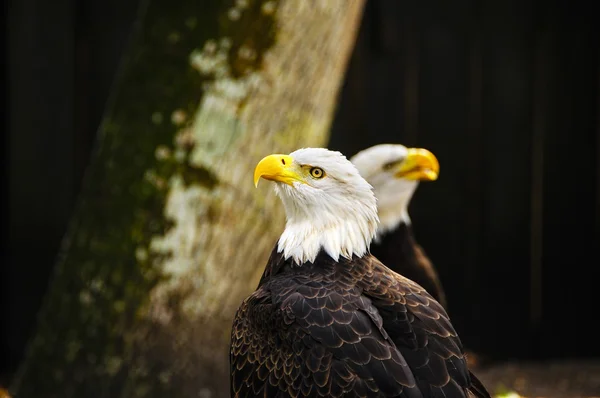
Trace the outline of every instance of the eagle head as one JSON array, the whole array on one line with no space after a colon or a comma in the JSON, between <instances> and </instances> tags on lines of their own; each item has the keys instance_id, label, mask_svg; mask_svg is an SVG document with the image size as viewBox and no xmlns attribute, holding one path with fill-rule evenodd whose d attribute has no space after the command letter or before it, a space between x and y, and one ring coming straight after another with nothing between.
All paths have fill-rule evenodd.
<instances>
[{"instance_id":1,"label":"eagle head","mask_svg":"<svg viewBox=\"0 0 600 398\"><path fill-rule=\"evenodd\" d=\"M410 148L397 144L379 144L366 149L359 152L351 158L352 163L356 166L362 176L373 186L378 202L378 212L381 222L377 232L378 236L397 227L402 222L409 224L410 220L407 209L411 199L420 181L435 181L439 175L439 163L436 157L428 150L421 148Z\"/></svg>"},{"instance_id":2,"label":"eagle head","mask_svg":"<svg viewBox=\"0 0 600 398\"><path fill-rule=\"evenodd\" d=\"M377 229L378 221L376 199L371 186L359 173L355 166L342 153L321 148L302 148L287 155L277 154L269 155L262 159L255 168L254 181L256 186L261 178L275 182L275 191L282 201L286 214L286 227L278 242L278 251L283 253L286 258L292 257L299 266L308 261L313 262L319 252L323 250L337 261L340 256L350 258L354 255L361 256L366 253Z\"/></svg>"}]
</instances>

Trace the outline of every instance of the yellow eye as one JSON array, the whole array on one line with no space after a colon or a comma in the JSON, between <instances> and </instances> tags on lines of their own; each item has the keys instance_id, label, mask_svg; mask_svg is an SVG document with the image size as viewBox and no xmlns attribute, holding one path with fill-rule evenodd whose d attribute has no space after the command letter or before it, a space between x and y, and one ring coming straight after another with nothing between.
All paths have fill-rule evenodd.
<instances>
[{"instance_id":1,"label":"yellow eye","mask_svg":"<svg viewBox=\"0 0 600 398\"><path fill-rule=\"evenodd\" d=\"M310 170L310 175L314 178L319 179L324 177L324 172L321 168L317 167L312 167Z\"/></svg>"}]
</instances>

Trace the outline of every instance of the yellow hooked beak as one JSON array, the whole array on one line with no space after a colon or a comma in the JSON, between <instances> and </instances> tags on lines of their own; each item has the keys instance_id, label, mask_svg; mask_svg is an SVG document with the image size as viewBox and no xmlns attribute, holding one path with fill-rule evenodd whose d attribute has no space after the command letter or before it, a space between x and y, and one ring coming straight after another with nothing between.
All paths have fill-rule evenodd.
<instances>
[{"instance_id":1,"label":"yellow hooked beak","mask_svg":"<svg viewBox=\"0 0 600 398\"><path fill-rule=\"evenodd\" d=\"M256 188L261 177L267 180L282 182L292 186L294 181L301 181L301 176L296 172L296 168L292 157L288 155L277 154L273 154L263 158L257 165L254 172L254 183Z\"/></svg>"},{"instance_id":2,"label":"yellow hooked beak","mask_svg":"<svg viewBox=\"0 0 600 398\"><path fill-rule=\"evenodd\" d=\"M411 180L417 180L434 181L438 178L439 172L439 163L436 157L428 150L420 148L409 148L406 158L400 163L398 168L395 173L395 177Z\"/></svg>"}]
</instances>

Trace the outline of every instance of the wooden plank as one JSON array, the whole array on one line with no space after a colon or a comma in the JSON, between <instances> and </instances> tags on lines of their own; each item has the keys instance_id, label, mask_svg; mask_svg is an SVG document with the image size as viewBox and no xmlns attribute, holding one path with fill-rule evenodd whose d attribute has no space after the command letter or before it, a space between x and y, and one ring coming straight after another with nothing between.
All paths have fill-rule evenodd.
<instances>
[{"instance_id":1,"label":"wooden plank","mask_svg":"<svg viewBox=\"0 0 600 398\"><path fill-rule=\"evenodd\" d=\"M438 271L448 299L448 310L456 328L466 339L471 309L464 311L470 296L463 281L465 274L464 240L465 225L464 211L467 198L465 188L466 168L465 146L468 128L469 42L470 1L451 2L435 1L420 10L422 17L418 25L419 48L418 135L416 145L431 150L440 161L440 177L435 183L421 183L409 208L414 227L416 238L428 254Z\"/></svg>"},{"instance_id":2,"label":"wooden plank","mask_svg":"<svg viewBox=\"0 0 600 398\"><path fill-rule=\"evenodd\" d=\"M596 55L597 65L597 80L596 111L597 120L596 133L596 229L596 239L594 243L596 248L600 250L600 51L598 51ZM598 253L597 249L596 253Z\"/></svg>"},{"instance_id":3,"label":"wooden plank","mask_svg":"<svg viewBox=\"0 0 600 398\"><path fill-rule=\"evenodd\" d=\"M417 144L419 128L419 86L420 70L419 47L420 41L419 33L414 16L415 12L411 13L403 13L403 18L402 31L404 68L403 79L404 91L403 89L404 99L404 127L402 143L407 146L414 146Z\"/></svg>"},{"instance_id":4,"label":"wooden plank","mask_svg":"<svg viewBox=\"0 0 600 398\"><path fill-rule=\"evenodd\" d=\"M551 34L548 28L537 32L535 39L533 79L533 118L532 135L531 180L530 259L530 278L529 317L530 325L534 330L540 326L543 302L542 298L543 280L543 244L544 170L544 147L545 137L548 132L549 112L549 104L551 92L550 84L552 63L554 59L552 52Z\"/></svg>"},{"instance_id":5,"label":"wooden plank","mask_svg":"<svg viewBox=\"0 0 600 398\"><path fill-rule=\"evenodd\" d=\"M485 180L483 209L485 223L482 233L482 276L479 281L484 287L485 295L479 297L485 310L472 326L481 333L482 341L490 355L500 358L528 355L529 346L528 331L525 326L528 320L529 280L530 249L529 238L531 177L530 173L531 151L532 46L533 32L532 22L533 8L531 3L497 0L484 3L482 11L484 62L483 129L485 133L483 163L474 167L482 167Z\"/></svg>"},{"instance_id":6,"label":"wooden plank","mask_svg":"<svg viewBox=\"0 0 600 398\"><path fill-rule=\"evenodd\" d=\"M465 146L465 151L468 155L468 162L471 166L465 176L465 187L464 260L464 278L467 289L466 294L474 298L479 298L485 293L480 281L482 270L482 233L484 225L483 212L483 198L485 178L481 165L483 164L484 152L483 109L483 42L482 37L483 29L481 17L481 4L477 3L473 5L469 20L468 43L469 47L468 60L468 71L467 124ZM471 327L466 332L464 338L466 342L472 342L470 349L482 350L485 345L479 344L475 337L477 332ZM463 311L467 312L478 318L480 313L484 310L479 299L475 299L468 311L463 307ZM472 329L472 333L467 332Z\"/></svg>"},{"instance_id":7,"label":"wooden plank","mask_svg":"<svg viewBox=\"0 0 600 398\"><path fill-rule=\"evenodd\" d=\"M10 283L9 279L9 271L6 265L9 259L8 254L8 219L9 215L8 204L8 180L9 176L8 159L8 143L9 145L7 130L9 113L6 106L0 108L0 118L3 122L3 128L0 134L0 145L1 149L0 158L0 221L0 263L5 265L0 267L0 315L3 319L8 310L11 301L8 289ZM5 326L0 329L0 386L8 386L8 374L10 367L8 360L10 353L10 348L8 342L9 328ZM7 41L4 34L3 39L0 43L0 50L2 53L2 62L0 62L0 85L5 88L4 99L8 100L6 89L8 82L6 59L8 55L7 50ZM7 26L7 12L0 13L0 26Z\"/></svg>"},{"instance_id":8,"label":"wooden plank","mask_svg":"<svg viewBox=\"0 0 600 398\"><path fill-rule=\"evenodd\" d=\"M41 296L46 289L48 280L73 202L74 184L72 176L73 160L73 69L74 61L72 0L49 2L42 0L12 1L8 11L8 101L10 118L8 122L9 141L8 148L9 210L8 219L10 256L7 268L8 294L11 298L11 304L4 320L11 327L7 329L10 367L14 368L33 327L37 310L41 302Z\"/></svg>"},{"instance_id":9,"label":"wooden plank","mask_svg":"<svg viewBox=\"0 0 600 398\"><path fill-rule=\"evenodd\" d=\"M545 147L544 214L544 287L543 332L538 342L540 355L565 356L591 356L600 354L599 349L580 336L581 330L593 330L594 317L589 315L597 312L596 281L590 277L593 268L599 263L598 244L594 240L595 183L596 157L596 140L598 87L596 83L598 67L597 47L598 43L598 34L593 15L589 10L575 10L564 5L559 14L557 50L556 106L549 123L555 126L556 132L547 136ZM550 354L547 348L550 344L553 348Z\"/></svg>"},{"instance_id":10,"label":"wooden plank","mask_svg":"<svg viewBox=\"0 0 600 398\"><path fill-rule=\"evenodd\" d=\"M338 98L338 104L335 116L332 124L328 147L334 150L338 150L346 155L350 156L364 148L366 144L365 139L368 135L369 113L368 104L370 99L371 85L369 78L370 67L371 37L373 33L372 25L373 15L373 3L367 1L355 44L345 76L343 85Z\"/></svg>"},{"instance_id":11,"label":"wooden plank","mask_svg":"<svg viewBox=\"0 0 600 398\"><path fill-rule=\"evenodd\" d=\"M406 145L413 145L417 142L419 119L419 69L418 52L420 29L422 14L419 6L411 2L392 0L379 0L367 3L359 35L346 77L344 88L341 94L339 108L333 126L329 146L350 156L362 149L380 143L402 143Z\"/></svg>"}]
</instances>

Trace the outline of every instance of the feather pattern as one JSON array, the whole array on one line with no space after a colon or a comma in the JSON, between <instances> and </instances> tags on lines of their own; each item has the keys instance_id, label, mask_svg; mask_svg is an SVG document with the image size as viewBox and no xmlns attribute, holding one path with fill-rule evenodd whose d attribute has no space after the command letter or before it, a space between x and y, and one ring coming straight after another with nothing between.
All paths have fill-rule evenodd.
<instances>
[{"instance_id":1,"label":"feather pattern","mask_svg":"<svg viewBox=\"0 0 600 398\"><path fill-rule=\"evenodd\" d=\"M371 244L371 253L392 270L415 282L421 286L446 309L448 308L445 293L438 275L433 265L420 245L416 242L411 224L402 223L393 230L387 232Z\"/></svg>"},{"instance_id":2,"label":"feather pattern","mask_svg":"<svg viewBox=\"0 0 600 398\"><path fill-rule=\"evenodd\" d=\"M256 291L243 302L236 314L232 330L230 356L232 397L415 397L486 397L490 396L478 380L475 385L467 367L461 343L443 307L419 285L391 271L370 254L336 261L324 252L319 253L314 262L298 266L278 252L275 247Z\"/></svg>"}]
</instances>

